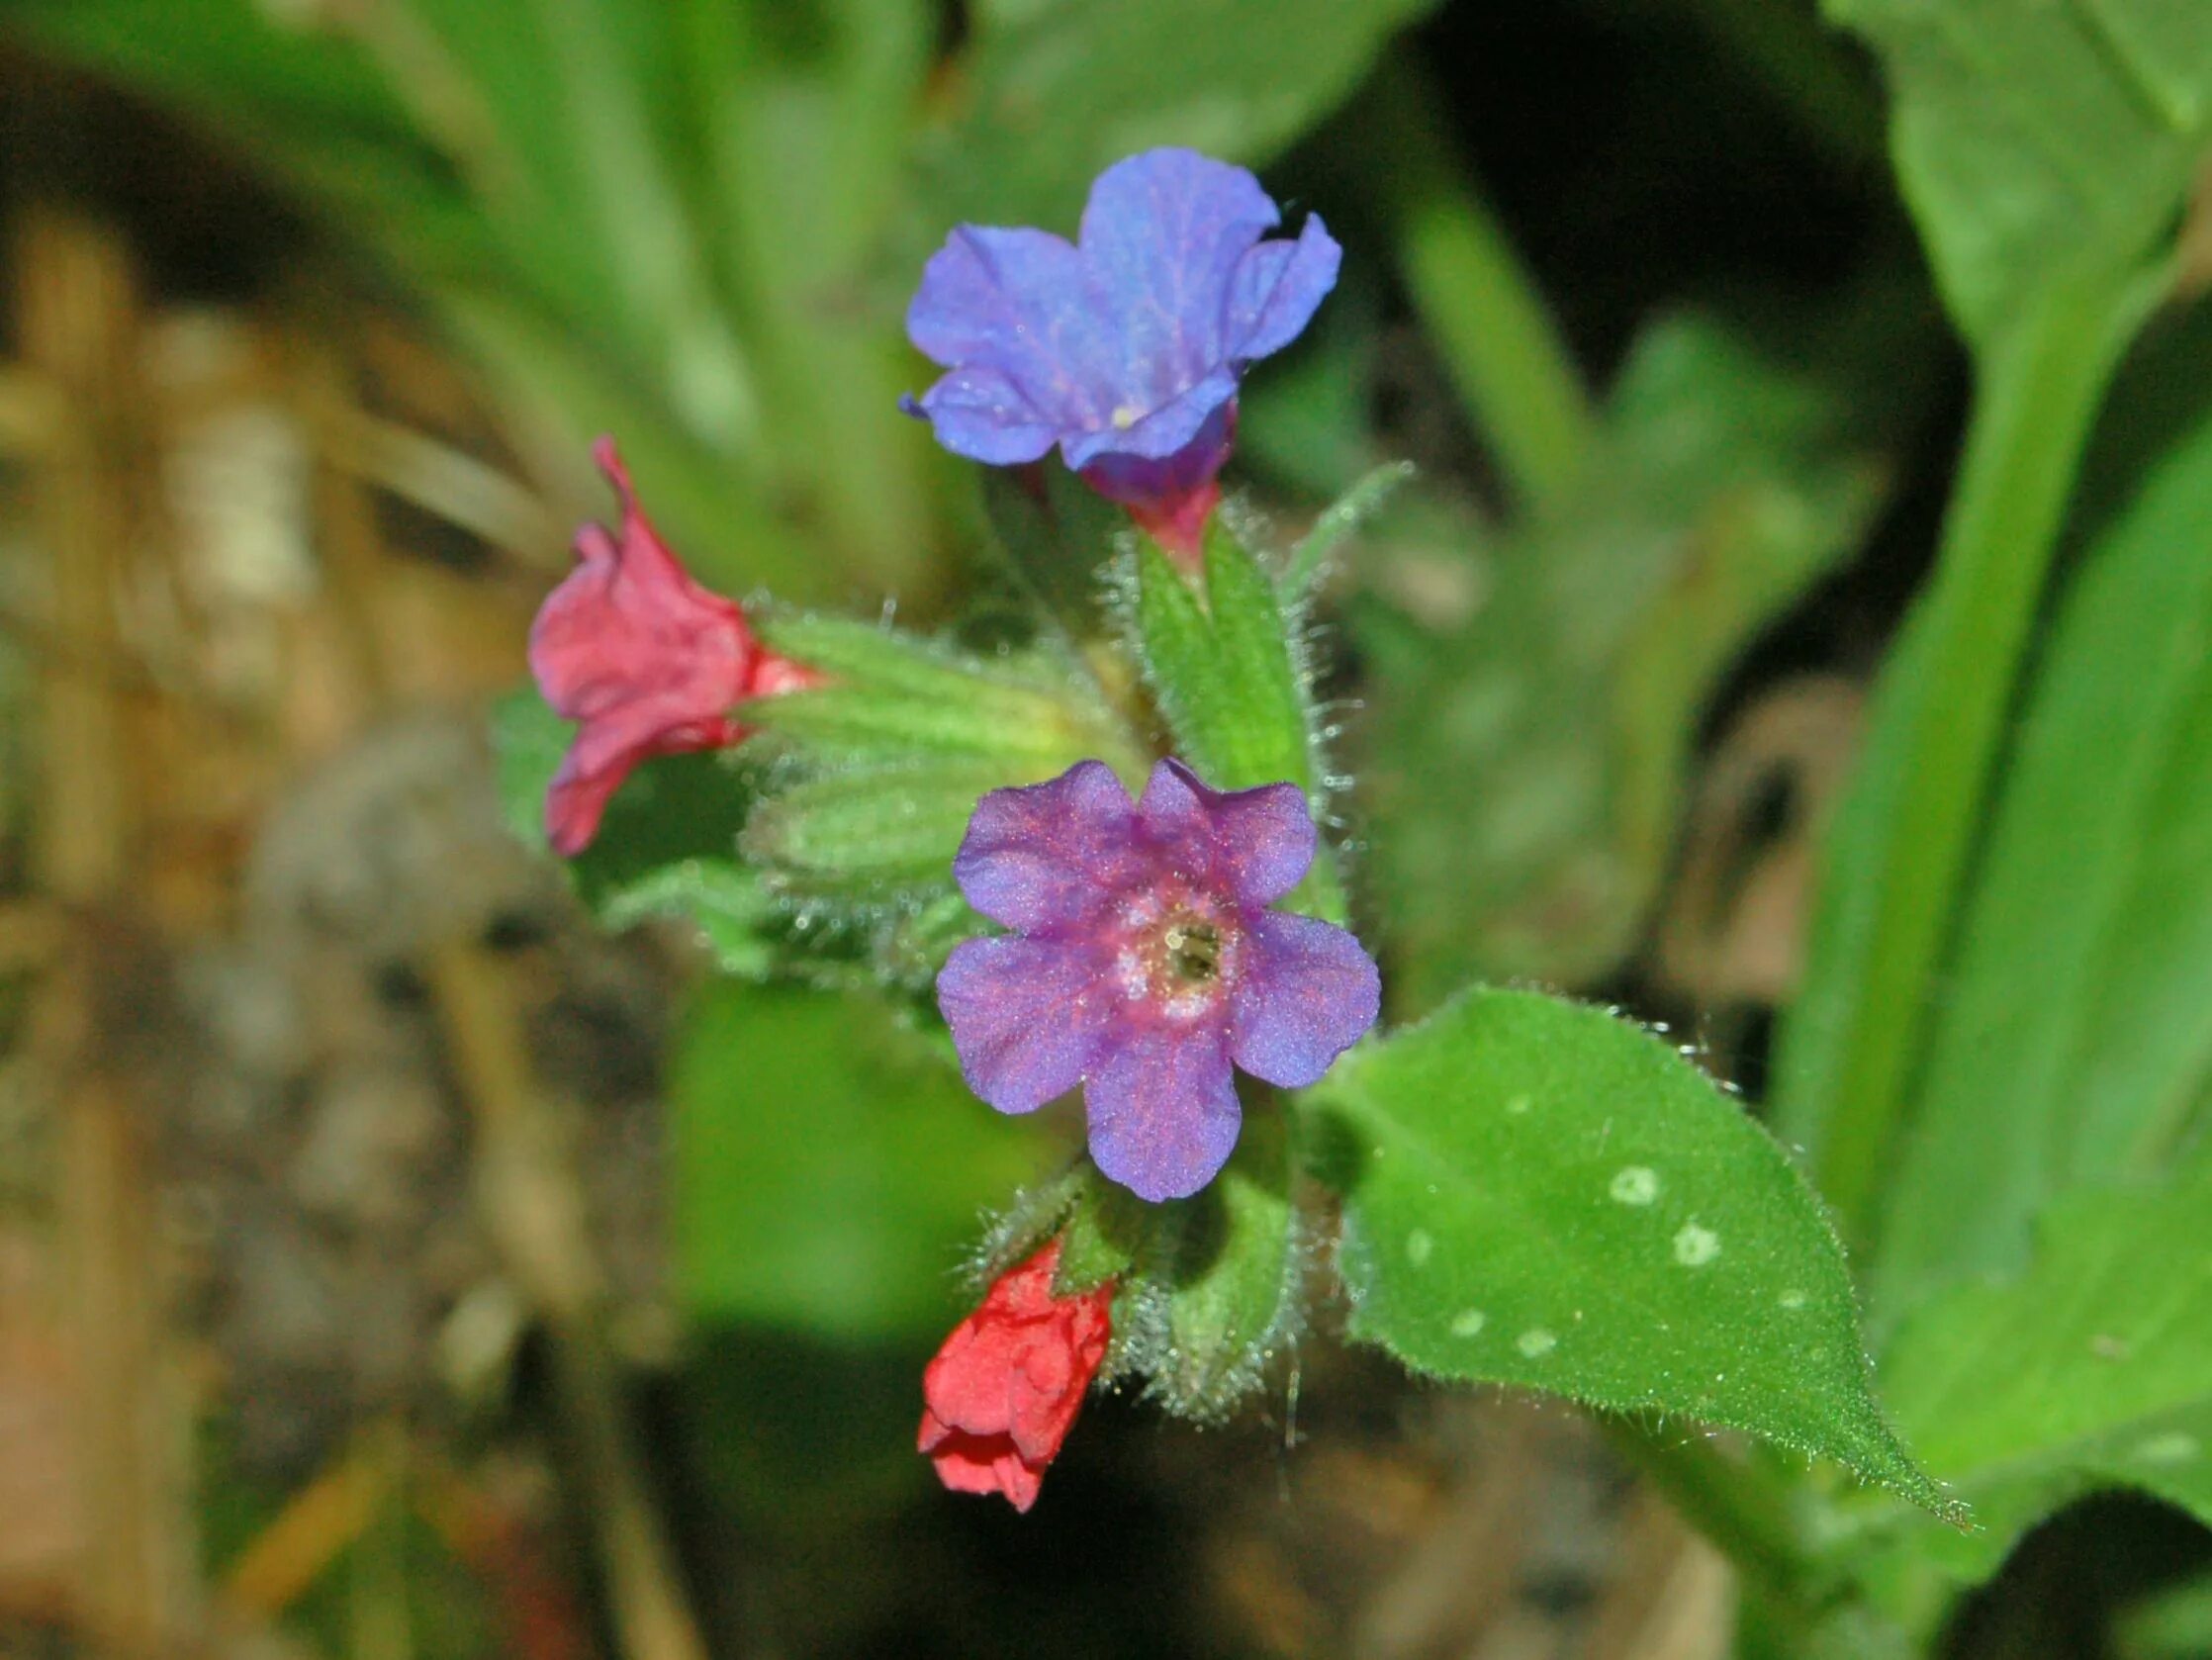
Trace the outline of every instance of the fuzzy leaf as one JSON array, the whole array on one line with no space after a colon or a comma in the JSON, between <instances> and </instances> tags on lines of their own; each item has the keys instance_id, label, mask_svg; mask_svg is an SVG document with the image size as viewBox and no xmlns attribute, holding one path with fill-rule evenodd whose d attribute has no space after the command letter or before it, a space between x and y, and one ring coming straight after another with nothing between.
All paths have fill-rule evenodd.
<instances>
[{"instance_id":1,"label":"fuzzy leaf","mask_svg":"<svg viewBox=\"0 0 2212 1660\"><path fill-rule=\"evenodd\" d=\"M1324 1172L1345 1195L1341 1274L1355 1305L1351 1330L1423 1372L1457 1380L1513 1383L1563 1394L1612 1411L1662 1412L1752 1431L1801 1451L1827 1456L1936 1512L1951 1509L1883 1422L1872 1395L1849 1276L1817 1199L1775 1143L1708 1079L1656 1038L1600 1010L1520 991L1473 990L1418 1026L1351 1053L1306 1098Z\"/></svg>"}]
</instances>

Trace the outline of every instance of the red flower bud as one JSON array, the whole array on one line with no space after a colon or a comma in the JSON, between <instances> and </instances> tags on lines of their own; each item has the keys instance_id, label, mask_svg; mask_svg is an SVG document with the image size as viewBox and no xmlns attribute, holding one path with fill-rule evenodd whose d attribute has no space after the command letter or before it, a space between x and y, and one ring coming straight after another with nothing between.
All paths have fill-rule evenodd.
<instances>
[{"instance_id":1,"label":"red flower bud","mask_svg":"<svg viewBox=\"0 0 2212 1660\"><path fill-rule=\"evenodd\" d=\"M980 1304L952 1334L924 1373L925 1406L918 1441L919 1450L931 1456L943 1485L956 1492L1000 1493L1023 1513L1036 1501L1044 1474L1074 1423L1109 1342L1111 1283L1072 1297L1055 1298L1051 1291L1061 1245L1057 1239L994 1283Z\"/></svg>"},{"instance_id":2,"label":"red flower bud","mask_svg":"<svg viewBox=\"0 0 2212 1660\"><path fill-rule=\"evenodd\" d=\"M582 725L546 794L547 837L556 851L572 858L590 844L613 791L640 762L652 756L726 747L742 740L751 729L729 717L731 708L745 699L819 684L819 676L761 647L738 604L697 585L657 535L641 508L611 439L600 438L593 453L621 500L619 536L595 523L582 527L574 544L578 567L546 599L531 629L528 659L542 694L557 713Z\"/></svg>"}]
</instances>

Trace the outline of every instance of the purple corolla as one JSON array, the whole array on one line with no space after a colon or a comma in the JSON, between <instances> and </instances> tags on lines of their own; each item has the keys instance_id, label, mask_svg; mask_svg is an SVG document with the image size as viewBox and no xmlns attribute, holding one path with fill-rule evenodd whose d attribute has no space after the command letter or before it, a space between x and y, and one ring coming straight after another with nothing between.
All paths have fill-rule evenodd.
<instances>
[{"instance_id":1,"label":"purple corolla","mask_svg":"<svg viewBox=\"0 0 2212 1660\"><path fill-rule=\"evenodd\" d=\"M930 260L906 320L914 345L949 371L918 401L941 442L958 454L997 466L1037 461L1057 444L1068 465L1180 556L1194 554L1233 436L1239 381L1244 366L1281 349L1300 333L1336 281L1341 250L1315 215L1295 239L1262 239L1282 216L1250 172L1186 149L1162 148L1140 153L1105 170L1093 184L1075 244L1043 230L960 226Z\"/></svg>"},{"instance_id":2,"label":"purple corolla","mask_svg":"<svg viewBox=\"0 0 2212 1660\"><path fill-rule=\"evenodd\" d=\"M1232 1065L1284 1088L1310 1085L1375 1022L1379 1007L1379 972L1354 936L1334 924L1267 908L1298 885L1316 857L1317 834L1301 791L1287 783L1228 793L1208 789L1181 762L1160 761L1135 803L1106 764L1087 760L1047 784L991 791L977 804L954 871L973 908L1015 932L962 943L939 975L938 996L970 1087L1000 1112L1027 1113L1081 1083L1092 1158L1106 1175L1150 1201L1196 1193L1218 1172L1236 1144L1242 1119Z\"/></svg>"}]
</instances>

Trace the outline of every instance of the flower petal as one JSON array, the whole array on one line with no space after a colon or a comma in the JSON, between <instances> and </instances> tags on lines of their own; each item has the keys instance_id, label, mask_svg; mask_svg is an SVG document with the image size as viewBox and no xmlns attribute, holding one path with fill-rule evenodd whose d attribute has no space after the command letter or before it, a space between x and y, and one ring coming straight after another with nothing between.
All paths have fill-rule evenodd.
<instances>
[{"instance_id":1,"label":"flower petal","mask_svg":"<svg viewBox=\"0 0 2212 1660\"><path fill-rule=\"evenodd\" d=\"M1285 783L1226 793L1206 792L1212 797L1207 803L1215 829L1217 879L1227 883L1242 905L1257 909L1295 889L1313 865L1319 838L1304 793L1294 784Z\"/></svg>"},{"instance_id":2,"label":"flower petal","mask_svg":"<svg viewBox=\"0 0 2212 1660\"><path fill-rule=\"evenodd\" d=\"M1027 1513L1041 1493L1043 1471L1027 1465L1007 1435L979 1435L939 1426L940 1432L933 1441L932 1416L925 1410L921 1450L929 1455L942 1485L950 1491L978 1494L998 1493L1007 1499L1018 1513Z\"/></svg>"},{"instance_id":3,"label":"flower petal","mask_svg":"<svg viewBox=\"0 0 2212 1660\"><path fill-rule=\"evenodd\" d=\"M1042 231L962 226L930 259L906 319L909 337L920 350L947 368L990 369L1007 377L1036 411L1060 428L1109 423L1113 406L1111 322L1092 304L1077 251L1064 239Z\"/></svg>"},{"instance_id":4,"label":"flower petal","mask_svg":"<svg viewBox=\"0 0 2212 1660\"><path fill-rule=\"evenodd\" d=\"M1134 839L1135 809L1117 777L1103 762L1085 760L1056 779L1039 784L991 790L978 802L952 870L968 901L983 915L1006 926L1030 932L1067 925L1084 917L1127 881L1139 852Z\"/></svg>"},{"instance_id":5,"label":"flower petal","mask_svg":"<svg viewBox=\"0 0 2212 1660\"><path fill-rule=\"evenodd\" d=\"M1004 936L965 941L954 950L937 979L938 997L969 1087L993 1108L1010 1115L1032 1111L1079 1083L1101 1050L1114 996L1104 966L1083 946L1055 940Z\"/></svg>"},{"instance_id":6,"label":"flower petal","mask_svg":"<svg viewBox=\"0 0 2212 1660\"><path fill-rule=\"evenodd\" d=\"M529 664L546 702L566 718L589 720L644 695L658 699L687 719L717 714L744 695L757 648L739 605L696 588L648 533L626 544L609 560L588 558L547 597L533 622L528 645ZM656 559L668 561L667 574L657 573ZM580 535L580 549L593 538Z\"/></svg>"},{"instance_id":7,"label":"flower petal","mask_svg":"<svg viewBox=\"0 0 2212 1660\"><path fill-rule=\"evenodd\" d=\"M611 798L641 757L633 755L587 772L579 765L577 750L572 746L548 786L544 803L544 825L549 848L563 858L575 858L587 849L596 836Z\"/></svg>"},{"instance_id":8,"label":"flower petal","mask_svg":"<svg viewBox=\"0 0 2212 1660\"><path fill-rule=\"evenodd\" d=\"M1184 763L1171 758L1156 764L1137 808L1146 830L1187 874L1205 873L1214 886L1226 887L1241 905L1256 909L1291 891L1304 876L1316 855L1317 835L1302 791L1288 783L1227 792L1210 789Z\"/></svg>"},{"instance_id":9,"label":"flower petal","mask_svg":"<svg viewBox=\"0 0 2212 1660\"><path fill-rule=\"evenodd\" d=\"M1202 375L1186 390L1124 428L1110 424L1062 438L1063 454L1069 468L1079 471L1100 462L1121 458L1152 462L1165 482L1153 490L1195 488L1213 479L1226 459L1233 431L1234 404L1239 385L1235 370L1221 366Z\"/></svg>"},{"instance_id":10,"label":"flower petal","mask_svg":"<svg viewBox=\"0 0 2212 1660\"><path fill-rule=\"evenodd\" d=\"M1233 1010L1234 1059L1245 1071L1283 1088L1303 1087L1316 1082L1336 1060L1375 1023L1380 1005L1379 970L1354 936L1339 927L1313 918L1267 913L1250 919Z\"/></svg>"},{"instance_id":11,"label":"flower petal","mask_svg":"<svg viewBox=\"0 0 2212 1660\"><path fill-rule=\"evenodd\" d=\"M1225 355L1241 365L1279 351L1297 337L1336 282L1342 251L1318 215L1309 216L1296 241L1277 239L1258 244L1243 257L1232 281L1225 332Z\"/></svg>"},{"instance_id":12,"label":"flower petal","mask_svg":"<svg viewBox=\"0 0 2212 1660\"><path fill-rule=\"evenodd\" d=\"M1218 1026L1206 1023L1187 1027L1155 1026L1129 1036L1093 1072L1084 1087L1090 1153L1101 1172L1150 1202L1188 1197L1205 1186L1226 1162L1238 1139L1242 1119L1225 1035Z\"/></svg>"},{"instance_id":13,"label":"flower petal","mask_svg":"<svg viewBox=\"0 0 2212 1660\"><path fill-rule=\"evenodd\" d=\"M944 375L919 401L918 407L931 421L938 440L951 452L990 465L1013 465L1037 460L1049 451L1060 434L1058 427L1032 405L1023 390L1001 370L966 366Z\"/></svg>"},{"instance_id":14,"label":"flower petal","mask_svg":"<svg viewBox=\"0 0 2212 1660\"><path fill-rule=\"evenodd\" d=\"M1280 218L1275 206L1249 171L1183 148L1162 148L1140 153L1110 167L1094 181L1082 219L1079 243L1087 273L1114 321L1121 354L1121 391L1146 410L1158 409L1226 360L1226 301L1240 260Z\"/></svg>"},{"instance_id":15,"label":"flower petal","mask_svg":"<svg viewBox=\"0 0 2212 1660\"><path fill-rule=\"evenodd\" d=\"M610 797L641 763L655 756L723 748L743 741L751 729L718 716L689 717L671 709L665 699L642 694L603 707L582 724L547 788L545 818L549 846L559 855L572 858L582 852L596 836Z\"/></svg>"},{"instance_id":16,"label":"flower petal","mask_svg":"<svg viewBox=\"0 0 2212 1660\"><path fill-rule=\"evenodd\" d=\"M1121 449L1118 434L1081 434L1062 443L1063 459L1100 495L1130 507L1161 511L1202 495L1218 500L1217 478L1232 448L1238 410L1234 396L1216 408L1189 442L1175 453L1156 459ZM1095 459L1077 463L1075 455L1095 455Z\"/></svg>"}]
</instances>

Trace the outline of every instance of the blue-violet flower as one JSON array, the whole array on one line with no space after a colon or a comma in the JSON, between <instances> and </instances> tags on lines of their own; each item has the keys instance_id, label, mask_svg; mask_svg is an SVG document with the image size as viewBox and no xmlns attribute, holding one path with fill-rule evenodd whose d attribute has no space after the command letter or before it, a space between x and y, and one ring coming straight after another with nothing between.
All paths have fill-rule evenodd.
<instances>
[{"instance_id":1,"label":"blue-violet flower","mask_svg":"<svg viewBox=\"0 0 2212 1660\"><path fill-rule=\"evenodd\" d=\"M1026 1113L1082 1083L1091 1155L1104 1174L1152 1202L1199 1191L1229 1158L1242 1123L1232 1064L1282 1088L1310 1085L1375 1022L1380 1004L1378 969L1351 933L1324 921L1267 909L1299 883L1316 856L1317 834L1301 791L1287 783L1224 794L1208 788L1179 761L1160 761L1135 804L1107 765L1087 760L1047 784L989 791L977 805L953 870L970 905L1016 932L961 943L938 977L937 992L969 1086L1000 1112Z\"/></svg>"},{"instance_id":2,"label":"blue-violet flower","mask_svg":"<svg viewBox=\"0 0 2212 1660\"><path fill-rule=\"evenodd\" d=\"M1318 216L1309 216L1298 238L1261 240L1281 217L1251 173L1183 148L1139 153L1105 170L1092 185L1075 245L1041 230L960 226L929 262L908 314L908 333L917 347L949 371L918 402L944 445L958 454L998 466L1036 461L1058 443L1067 464L1102 494L1122 504L1173 552L1190 555L1220 491L1216 479L1232 443L1239 379L1246 364L1280 350L1299 334L1336 281L1341 252Z\"/></svg>"}]
</instances>

